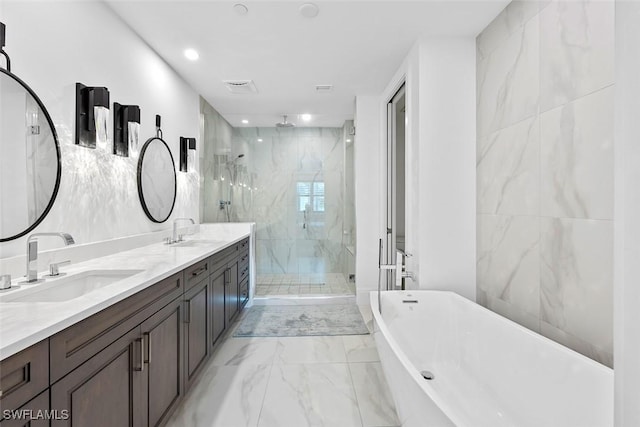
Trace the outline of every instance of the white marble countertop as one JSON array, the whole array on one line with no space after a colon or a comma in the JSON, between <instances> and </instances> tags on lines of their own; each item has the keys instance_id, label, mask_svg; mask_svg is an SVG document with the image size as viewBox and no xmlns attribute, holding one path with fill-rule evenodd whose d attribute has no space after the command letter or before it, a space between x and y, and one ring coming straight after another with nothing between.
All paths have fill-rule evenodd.
<instances>
[{"instance_id":1,"label":"white marble countertop","mask_svg":"<svg viewBox=\"0 0 640 427\"><path fill-rule=\"evenodd\" d=\"M210 240L212 244L191 246L169 245L158 243L129 250L71 265L60 267L66 276L55 279L47 279L44 284L51 283L77 273L92 270L129 269L143 271L100 289L95 290L77 298L62 302L0 302L0 361L86 318L192 265L249 236L249 232L234 230L221 235L209 233L205 230L195 235L186 236L185 240ZM17 291L39 285L26 285L18 283L21 287ZM1 294L9 295L9 291ZM43 273L38 273L41 278Z\"/></svg>"}]
</instances>

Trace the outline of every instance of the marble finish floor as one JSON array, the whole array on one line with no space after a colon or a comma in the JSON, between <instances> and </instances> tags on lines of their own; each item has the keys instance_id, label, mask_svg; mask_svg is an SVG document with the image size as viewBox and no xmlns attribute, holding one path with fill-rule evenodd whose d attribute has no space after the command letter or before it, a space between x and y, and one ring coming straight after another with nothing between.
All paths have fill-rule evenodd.
<instances>
[{"instance_id":1,"label":"marble finish floor","mask_svg":"<svg viewBox=\"0 0 640 427\"><path fill-rule=\"evenodd\" d=\"M292 295L319 296L334 295L355 295L355 283L347 280L343 274L339 273L328 273L324 274L305 275L293 274L258 274L256 280L256 288L255 297L285 296Z\"/></svg>"},{"instance_id":2,"label":"marble finish floor","mask_svg":"<svg viewBox=\"0 0 640 427\"><path fill-rule=\"evenodd\" d=\"M239 321L227 333L225 340L217 348L198 379L168 423L168 427L302 427L306 426L349 427L400 426L380 363L372 335L269 338L232 338ZM367 307L361 307L366 324L371 327L371 314Z\"/></svg>"}]
</instances>

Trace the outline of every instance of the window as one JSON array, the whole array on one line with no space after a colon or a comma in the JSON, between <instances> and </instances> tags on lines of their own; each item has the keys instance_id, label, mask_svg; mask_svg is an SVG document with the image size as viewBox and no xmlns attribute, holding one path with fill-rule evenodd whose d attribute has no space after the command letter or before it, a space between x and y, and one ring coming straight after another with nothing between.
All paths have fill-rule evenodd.
<instances>
[{"instance_id":1,"label":"window","mask_svg":"<svg viewBox=\"0 0 640 427\"><path fill-rule=\"evenodd\" d=\"M305 211L308 205L310 210L314 212L324 212L324 182L302 182L298 181L297 185L298 207L299 211Z\"/></svg>"}]
</instances>

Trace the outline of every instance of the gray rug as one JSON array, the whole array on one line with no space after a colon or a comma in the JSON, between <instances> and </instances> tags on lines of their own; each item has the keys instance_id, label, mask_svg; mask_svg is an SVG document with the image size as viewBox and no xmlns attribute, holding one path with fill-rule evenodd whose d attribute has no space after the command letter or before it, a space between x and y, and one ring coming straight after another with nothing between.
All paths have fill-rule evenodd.
<instances>
[{"instance_id":1,"label":"gray rug","mask_svg":"<svg viewBox=\"0 0 640 427\"><path fill-rule=\"evenodd\" d=\"M275 337L308 336L357 335L363 335L369 332L356 305L289 305L267 306L255 306L251 307L234 334L235 337Z\"/></svg>"}]
</instances>

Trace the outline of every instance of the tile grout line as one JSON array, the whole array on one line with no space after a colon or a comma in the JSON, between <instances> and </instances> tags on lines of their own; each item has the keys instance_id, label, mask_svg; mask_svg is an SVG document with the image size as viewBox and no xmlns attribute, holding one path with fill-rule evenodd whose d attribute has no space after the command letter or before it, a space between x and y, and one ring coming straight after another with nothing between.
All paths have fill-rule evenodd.
<instances>
[{"instance_id":1,"label":"tile grout line","mask_svg":"<svg viewBox=\"0 0 640 427\"><path fill-rule=\"evenodd\" d=\"M267 383L266 383L262 400L261 405L256 424L256 427L259 427L263 409L264 409L264 405L269 387L272 377L273 367L275 362L275 358L278 347L279 340L276 343L276 349L273 356L267 379Z\"/></svg>"}]
</instances>

